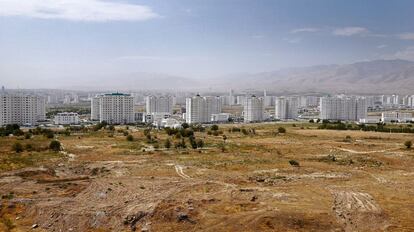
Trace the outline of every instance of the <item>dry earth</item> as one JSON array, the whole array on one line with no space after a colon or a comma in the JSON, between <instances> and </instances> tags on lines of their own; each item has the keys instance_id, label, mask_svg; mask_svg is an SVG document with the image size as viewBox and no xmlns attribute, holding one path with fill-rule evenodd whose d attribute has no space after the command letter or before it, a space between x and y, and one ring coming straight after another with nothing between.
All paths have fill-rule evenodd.
<instances>
[{"instance_id":1,"label":"dry earth","mask_svg":"<svg viewBox=\"0 0 414 232\"><path fill-rule=\"evenodd\" d=\"M109 137L105 131L58 137L66 149L60 153L50 154L35 162L22 165L10 148L17 138L0 138L0 156L4 165L0 173L0 193L1 197L0 231L210 231L414 231L414 151L403 148L403 142L409 139L414 140L412 135L351 131L314 130L311 125L304 125L305 130L286 124L287 134L274 134L280 124L253 124L243 127L256 129L256 135L247 135L237 132L227 132L232 125L219 126L227 137L223 152L222 147L223 137L197 132L195 138L204 138L205 144L204 149L166 149L162 148L167 135L162 131L150 133L159 140L160 148L146 142L142 129L129 129L135 140L129 143L121 133L116 133L114 137ZM40 135L28 140L22 140L21 143L47 143ZM41 154L25 151L17 156L27 157L40 156ZM289 160L297 160L300 166L290 166ZM348 134L353 141L343 140Z\"/></svg>"}]
</instances>

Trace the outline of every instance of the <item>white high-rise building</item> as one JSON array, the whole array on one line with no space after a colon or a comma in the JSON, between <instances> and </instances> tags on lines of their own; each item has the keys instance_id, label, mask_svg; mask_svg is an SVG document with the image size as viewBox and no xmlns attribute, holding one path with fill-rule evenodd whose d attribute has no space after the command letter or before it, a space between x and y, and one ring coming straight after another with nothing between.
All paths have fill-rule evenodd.
<instances>
[{"instance_id":1,"label":"white high-rise building","mask_svg":"<svg viewBox=\"0 0 414 232\"><path fill-rule=\"evenodd\" d=\"M105 121L110 124L126 124L135 122L134 117L134 106L133 97L128 94L116 93L108 94L99 95L93 98L91 102L91 119L94 120Z\"/></svg>"},{"instance_id":2,"label":"white high-rise building","mask_svg":"<svg viewBox=\"0 0 414 232\"><path fill-rule=\"evenodd\" d=\"M45 98L40 96L27 95L17 94L5 94L0 94L0 126L11 124L26 125L37 125L39 121L44 121L46 117L45 114Z\"/></svg>"},{"instance_id":3,"label":"white high-rise building","mask_svg":"<svg viewBox=\"0 0 414 232\"><path fill-rule=\"evenodd\" d=\"M264 105L263 98L260 98L253 95L254 96L248 97L246 98L244 102L244 112L243 110L244 118L244 122L256 122L261 121L263 120L264 112Z\"/></svg>"},{"instance_id":4,"label":"white high-rise building","mask_svg":"<svg viewBox=\"0 0 414 232\"><path fill-rule=\"evenodd\" d=\"M320 101L320 108L321 106L320 115L320 119L335 120L358 121L367 117L367 104L366 99L361 97L356 97L339 96L335 97L322 97Z\"/></svg>"},{"instance_id":5,"label":"white high-rise building","mask_svg":"<svg viewBox=\"0 0 414 232\"><path fill-rule=\"evenodd\" d=\"M186 113L185 118L187 123L206 123L211 122L211 115L221 113L222 103L219 97L201 97L200 95L196 95L196 96L186 99Z\"/></svg>"},{"instance_id":6,"label":"white high-rise building","mask_svg":"<svg viewBox=\"0 0 414 232\"><path fill-rule=\"evenodd\" d=\"M298 99L294 97L284 98L286 97L278 97L275 101L275 118L283 120L289 119L293 119L297 118L298 108Z\"/></svg>"},{"instance_id":7,"label":"white high-rise building","mask_svg":"<svg viewBox=\"0 0 414 232\"><path fill-rule=\"evenodd\" d=\"M153 96L147 96L145 100L146 102L146 112L147 114L156 113L167 113L172 114L173 112L173 98L169 96L159 96L161 97Z\"/></svg>"}]
</instances>

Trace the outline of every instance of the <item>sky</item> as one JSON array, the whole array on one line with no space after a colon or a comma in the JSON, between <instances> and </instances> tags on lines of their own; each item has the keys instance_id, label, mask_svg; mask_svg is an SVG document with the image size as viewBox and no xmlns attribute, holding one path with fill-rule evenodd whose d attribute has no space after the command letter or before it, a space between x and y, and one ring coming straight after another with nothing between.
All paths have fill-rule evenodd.
<instances>
[{"instance_id":1,"label":"sky","mask_svg":"<svg viewBox=\"0 0 414 232\"><path fill-rule=\"evenodd\" d=\"M285 68L329 64L340 64L379 59L401 59L414 60L414 1L407 0L235 0L43 0L0 0L0 84L12 88L62 87L66 85L80 84L84 81L98 82L102 76L116 78L129 73L157 73L199 79L217 78L236 73L250 73L270 71Z\"/></svg>"}]
</instances>

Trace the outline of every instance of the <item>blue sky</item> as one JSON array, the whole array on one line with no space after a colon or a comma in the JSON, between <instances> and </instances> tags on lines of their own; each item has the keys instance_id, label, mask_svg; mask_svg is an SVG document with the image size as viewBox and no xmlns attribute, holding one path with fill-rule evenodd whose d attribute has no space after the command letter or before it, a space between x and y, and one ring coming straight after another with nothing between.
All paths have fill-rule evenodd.
<instances>
[{"instance_id":1,"label":"blue sky","mask_svg":"<svg viewBox=\"0 0 414 232\"><path fill-rule=\"evenodd\" d=\"M282 68L326 64L341 64L367 60L396 58L414 60L414 0L348 0L170 0L149 1L133 0L127 1L91 0L0 0L0 84L12 87L60 87L68 79L81 81L87 79L99 81L101 75L120 75L137 72L161 73L196 78L214 78L235 73L270 71Z\"/></svg>"}]
</instances>

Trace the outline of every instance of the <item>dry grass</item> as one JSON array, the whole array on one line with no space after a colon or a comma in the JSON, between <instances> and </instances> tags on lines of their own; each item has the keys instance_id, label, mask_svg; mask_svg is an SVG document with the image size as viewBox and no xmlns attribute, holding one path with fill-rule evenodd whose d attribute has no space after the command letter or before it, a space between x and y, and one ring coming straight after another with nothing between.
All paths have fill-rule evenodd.
<instances>
[{"instance_id":1,"label":"dry grass","mask_svg":"<svg viewBox=\"0 0 414 232\"><path fill-rule=\"evenodd\" d=\"M31 204L7 199L3 201L24 207L22 212L15 211L10 223L23 230L35 222L45 230L59 229L92 230L110 231L115 230L128 230L133 227L150 229L156 231L331 231L336 230L407 231L414 230L414 187L414 152L404 148L403 143L409 135L353 131L317 130L314 124L298 124L295 128L292 124L271 123L243 125L219 125L227 138L224 144L221 136L208 135L204 132L196 132L195 136L205 141L204 149L191 149L187 140L187 149L164 149L163 145L168 136L162 131L151 131L152 136L157 138L159 149L154 149L154 143L148 144L141 129L130 128L129 132L135 139L131 143L120 133L115 133L113 137L103 131L88 134L59 137L67 153L76 155L71 161L68 157L51 159L51 154L44 150L34 155L40 158L30 161L15 159L16 155L8 148L18 138L0 138L1 158L16 165L8 166L7 170L30 166L46 165L56 171L55 175L38 174L30 178L13 175L14 182L4 177L0 179L0 194L6 194L13 190L15 198L31 199ZM85 175L91 178L57 184L34 182L29 180L55 179L61 181ZM256 130L256 135L244 135L238 132L229 133L228 129L235 126ZM348 204L352 205L356 202L349 199L352 194L359 197L371 196L362 200L364 206L345 208ZM124 223L125 216L145 212L138 221ZM41 145L48 142L42 138L34 138L32 143ZM287 133L280 134L275 133L280 126L287 128ZM290 166L289 160L297 160L299 167ZM177 172L177 165L181 166L185 178ZM16 215L32 220L13 220ZM375 211L369 206L370 202L378 206ZM347 212L345 222L339 212ZM376 223L377 227L370 227L370 223ZM45 197L52 197L52 201L48 202ZM171 137L172 143L179 141ZM18 156L26 157L26 152Z\"/></svg>"}]
</instances>

